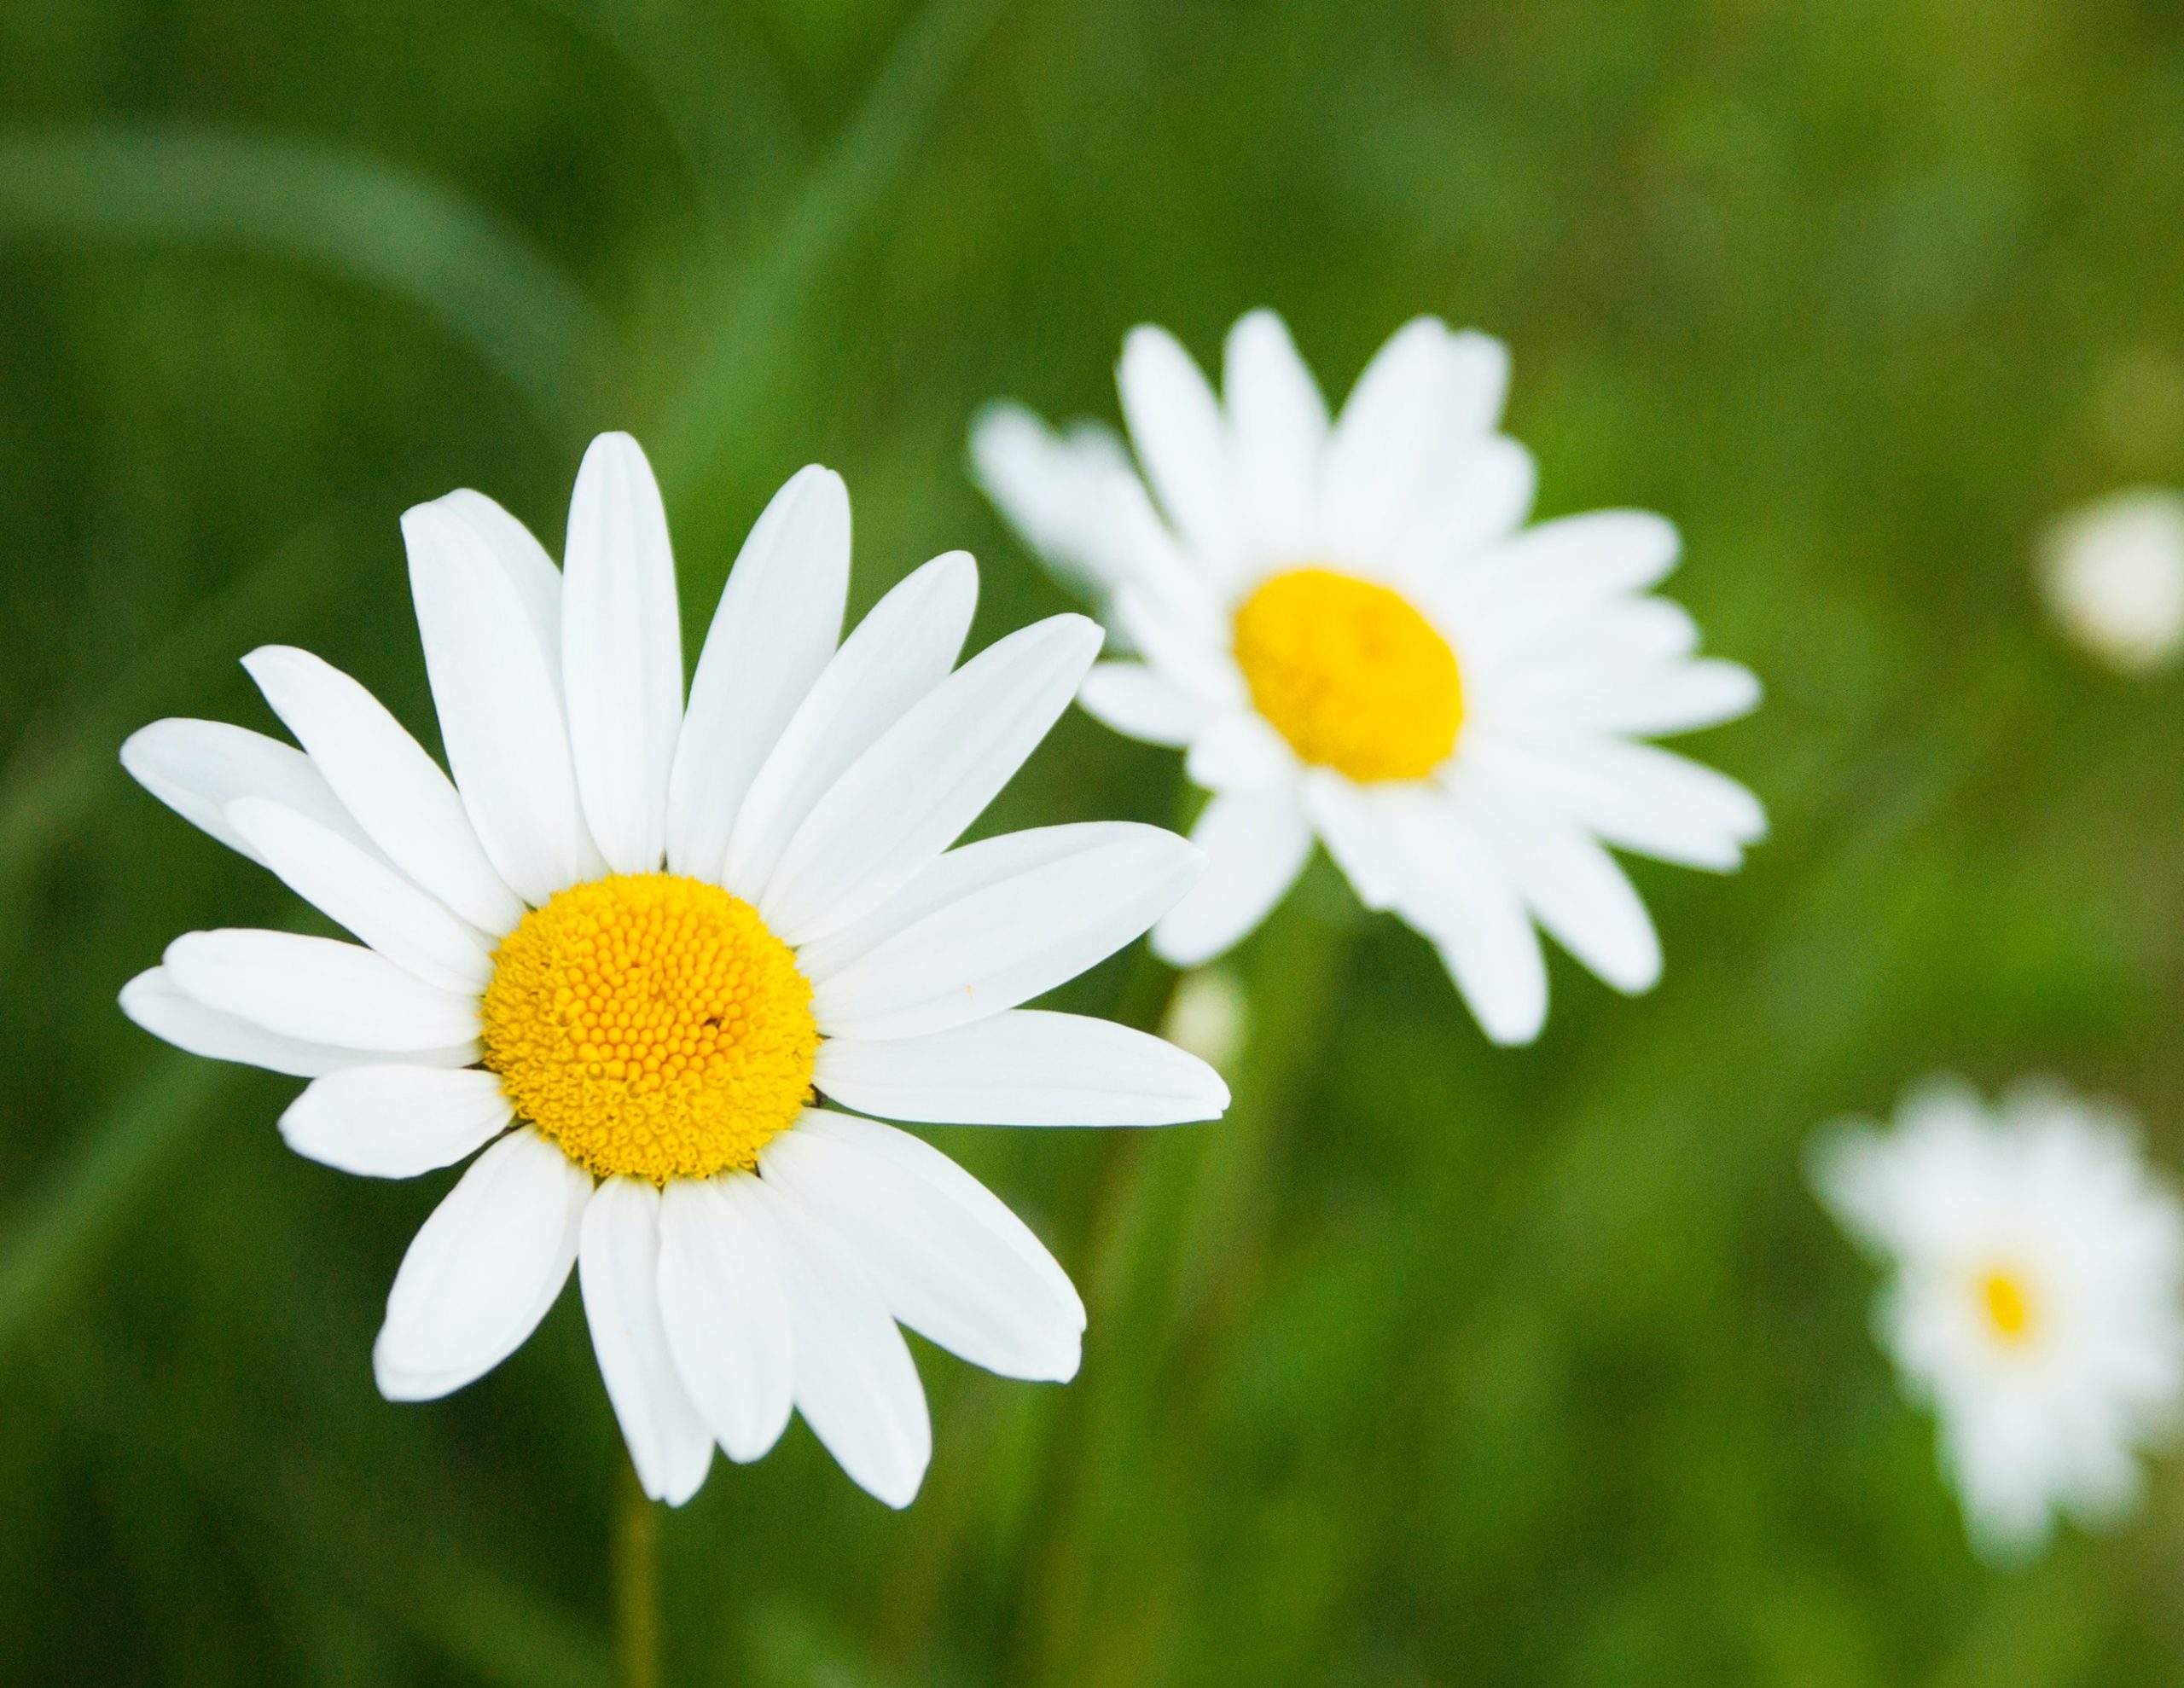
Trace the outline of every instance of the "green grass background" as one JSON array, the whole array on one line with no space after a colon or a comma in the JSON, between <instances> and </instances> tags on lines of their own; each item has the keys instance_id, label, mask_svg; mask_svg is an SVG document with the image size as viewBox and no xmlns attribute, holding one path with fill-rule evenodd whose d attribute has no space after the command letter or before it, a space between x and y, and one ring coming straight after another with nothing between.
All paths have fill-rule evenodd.
<instances>
[{"instance_id":1,"label":"green grass background","mask_svg":"<svg viewBox=\"0 0 2184 1688\"><path fill-rule=\"evenodd\" d=\"M114 761L127 729L170 712L270 723L234 659L275 640L322 652L430 730L395 519L458 484L491 490L557 545L577 455L598 428L636 431L666 479L693 650L736 542L774 485L811 459L843 471L855 501L860 608L925 556L967 544L985 565L978 641L1066 606L966 482L966 419L991 395L1107 416L1121 334L1153 319L1207 358L1243 309L1275 305L1337 393L1390 329L1421 310L1504 335L1517 357L1510 424L1541 458L1543 513L1630 503L1670 513L1688 542L1673 589L1769 687L1760 715L1691 745L1763 793L1776 832L1736 879L1635 867L1666 940L1664 983L1625 1001L1558 959L1548 1030L1533 1051L1490 1050L1416 938L1358 912L1325 867L1239 957L1258 1014L1228 1122L1156 1134L936 1132L1049 1238L1094 1308L1083 1375L1066 1390L997 1381L921 1345L937 1441L924 1496L898 1517L856 1491L799 1425L761 1466L727 1466L661 1532L670 1680L688 1684L2048 1685L2184 1682L2184 1465L2158 1465L2140 1517L2009 1575L1970 1559L1931 1446L1866 1334L1871 1282L1801 1187L1805 1134L1941 1066L1992 1085L2042 1069L2138 1106L2164 1158L2184 1158L2184 728L2177 682L2108 680L2050 635L2027 583L2030 537L2052 510L2122 483L2184 479L2184 15L2153 0L1674 0L1433 6L1337 0L10 0L0 40L0 1676L10 1682L590 1685L609 1679L607 1523L619 1449L572 1294L511 1362L444 1404L380 1401L368 1352L393 1267L442 1186L349 1180L288 1155L272 1126L293 1083L181 1059L122 1022L113 994L183 928L299 919L288 896L136 791ZM990 823L1178 814L1176 760L1068 720ZM1076 1006L1142 1012L1149 981L1127 958L1072 989Z\"/></svg>"}]
</instances>

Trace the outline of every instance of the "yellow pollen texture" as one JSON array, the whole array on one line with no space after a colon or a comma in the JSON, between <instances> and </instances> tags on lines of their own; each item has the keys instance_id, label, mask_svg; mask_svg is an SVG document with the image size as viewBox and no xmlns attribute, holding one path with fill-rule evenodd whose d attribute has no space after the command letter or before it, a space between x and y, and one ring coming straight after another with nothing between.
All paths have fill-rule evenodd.
<instances>
[{"instance_id":1,"label":"yellow pollen texture","mask_svg":"<svg viewBox=\"0 0 2184 1688\"><path fill-rule=\"evenodd\" d=\"M1418 780L1429 774L1452 752L1464 711L1457 660L1449 644L1411 603L1389 588L1320 567L1304 567L1273 576L1258 589L1235 614L1234 650L1257 709L1306 763L1329 767L1360 782Z\"/></svg>"},{"instance_id":2,"label":"yellow pollen texture","mask_svg":"<svg viewBox=\"0 0 2184 1688\"><path fill-rule=\"evenodd\" d=\"M1999 1268L1987 1271L1978 1282L1981 1304L1995 1332L2007 1343L2018 1344L2030 1339L2034 1321L2031 1297L2020 1276L2008 1270Z\"/></svg>"},{"instance_id":3,"label":"yellow pollen texture","mask_svg":"<svg viewBox=\"0 0 2184 1688\"><path fill-rule=\"evenodd\" d=\"M818 1041L810 988L790 951L751 907L720 888L687 878L658 873L607 878L572 886L529 914L501 944L482 1004L484 1064L497 1074L519 1114L598 1175L629 1175L659 1183L753 1166L760 1147L793 1122L808 1099Z\"/></svg>"}]
</instances>

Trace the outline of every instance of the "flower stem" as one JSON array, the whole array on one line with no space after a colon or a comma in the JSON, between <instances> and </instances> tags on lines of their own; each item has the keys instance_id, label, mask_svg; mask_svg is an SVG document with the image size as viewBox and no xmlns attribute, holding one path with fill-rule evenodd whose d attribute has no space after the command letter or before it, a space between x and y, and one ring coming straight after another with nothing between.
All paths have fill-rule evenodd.
<instances>
[{"instance_id":1,"label":"flower stem","mask_svg":"<svg viewBox=\"0 0 2184 1688\"><path fill-rule=\"evenodd\" d=\"M657 1509L638 1483L633 1467L622 1459L617 1481L612 1541L610 1545L617 1676L622 1688L658 1688L661 1680L657 1531Z\"/></svg>"}]
</instances>

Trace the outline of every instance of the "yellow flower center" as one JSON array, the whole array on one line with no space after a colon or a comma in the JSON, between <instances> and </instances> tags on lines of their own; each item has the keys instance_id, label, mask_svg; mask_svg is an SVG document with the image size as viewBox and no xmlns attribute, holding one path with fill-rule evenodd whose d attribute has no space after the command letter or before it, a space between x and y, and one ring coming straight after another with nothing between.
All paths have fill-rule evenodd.
<instances>
[{"instance_id":1,"label":"yellow flower center","mask_svg":"<svg viewBox=\"0 0 2184 1688\"><path fill-rule=\"evenodd\" d=\"M1234 650L1257 710L1308 763L1327 766L1357 781L1414 780L1428 775L1451 754L1464 713L1457 659L1447 641L1406 598L1389 588L1316 566L1276 574L1260 585L1235 614Z\"/></svg>"},{"instance_id":2,"label":"yellow flower center","mask_svg":"<svg viewBox=\"0 0 2184 1688\"><path fill-rule=\"evenodd\" d=\"M818 1041L810 988L790 950L748 905L718 887L680 876L655 873L606 878L566 889L527 915L501 944L482 1004L484 1064L497 1074L518 1111L578 1163L601 1176L628 1175L659 1183L754 1165L759 1148L793 1122L808 1100Z\"/></svg>"},{"instance_id":3,"label":"yellow flower center","mask_svg":"<svg viewBox=\"0 0 2184 1688\"><path fill-rule=\"evenodd\" d=\"M2030 1340L2034 1328L2034 1307L2030 1291L2021 1275L2009 1269L1998 1267L1987 1270L1979 1279L1978 1291L1982 1307L1995 1333L2007 1344L2019 1345Z\"/></svg>"}]
</instances>

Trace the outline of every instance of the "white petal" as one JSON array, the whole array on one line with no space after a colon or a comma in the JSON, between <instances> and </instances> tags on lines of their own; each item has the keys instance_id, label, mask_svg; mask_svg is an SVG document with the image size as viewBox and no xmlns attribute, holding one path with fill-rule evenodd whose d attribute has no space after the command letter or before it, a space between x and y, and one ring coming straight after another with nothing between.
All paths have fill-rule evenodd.
<instances>
[{"instance_id":1,"label":"white petal","mask_svg":"<svg viewBox=\"0 0 2184 1688\"><path fill-rule=\"evenodd\" d=\"M1386 793L1374 803L1395 858L1402 886L1397 902L1402 917L1433 940L1450 974L1490 1039L1502 1045L1525 1044L1536 1039L1543 1024L1547 1005L1547 975L1536 932L1499 853L1475 825L1438 793L1420 786Z\"/></svg>"},{"instance_id":2,"label":"white petal","mask_svg":"<svg viewBox=\"0 0 2184 1688\"><path fill-rule=\"evenodd\" d=\"M696 669L669 786L667 849L671 871L709 878L717 872L749 784L837 647L847 594L851 523L846 490L839 475L816 465L800 471L777 492L751 531L729 574Z\"/></svg>"},{"instance_id":3,"label":"white petal","mask_svg":"<svg viewBox=\"0 0 2184 1688\"><path fill-rule=\"evenodd\" d=\"M915 1499L931 1456L931 1427L922 1387L908 1349L884 1302L844 1242L792 1199L757 1180L759 1200L752 1204L775 1229L777 1272L795 1335L795 1406L852 1480L888 1505L900 1509Z\"/></svg>"},{"instance_id":4,"label":"white petal","mask_svg":"<svg viewBox=\"0 0 2184 1688\"><path fill-rule=\"evenodd\" d=\"M1329 439L1325 464L1323 535L1332 553L1356 563L1380 562L1423 508L1432 484L1491 426L1507 380L1507 353L1497 343L1476 334L1452 335L1438 319L1419 318L1397 331L1368 365L1347 402Z\"/></svg>"},{"instance_id":5,"label":"white petal","mask_svg":"<svg viewBox=\"0 0 2184 1688\"><path fill-rule=\"evenodd\" d=\"M1304 808L1322 841L1362 902L1369 909L1380 910L1392 907L1398 895L1401 878L1375 810L1355 784L1329 769L1313 769L1306 777L1304 788Z\"/></svg>"},{"instance_id":6,"label":"white petal","mask_svg":"<svg viewBox=\"0 0 2184 1688\"><path fill-rule=\"evenodd\" d=\"M467 525L481 542L514 592L550 670L557 696L561 695L561 605L563 583L561 571L528 527L491 498L473 490L460 489L435 502L439 508Z\"/></svg>"},{"instance_id":7,"label":"white petal","mask_svg":"<svg viewBox=\"0 0 2184 1688\"><path fill-rule=\"evenodd\" d=\"M750 786L729 839L719 881L737 895L756 902L778 865L782 851L817 802L853 763L951 670L969 629L979 591L976 567L969 554L958 551L940 555L910 575L882 599L844 643L810 688Z\"/></svg>"},{"instance_id":8,"label":"white petal","mask_svg":"<svg viewBox=\"0 0 2184 1688\"><path fill-rule=\"evenodd\" d=\"M1022 405L1003 402L985 407L973 420L970 446L973 479L1029 550L1046 564L1066 588L1088 603L1098 603L1131 573L1128 558L1119 549L1107 492L1116 473L1130 473L1126 452L1112 434L1100 424L1081 423L1057 434Z\"/></svg>"},{"instance_id":9,"label":"white petal","mask_svg":"<svg viewBox=\"0 0 2184 1688\"><path fill-rule=\"evenodd\" d=\"M1096 654L1101 636L1096 623L1065 614L1020 630L989 647L925 697L859 758L817 804L792 840L758 908L770 928L791 944L800 944L849 924L874 908L942 852L990 803L1066 707Z\"/></svg>"},{"instance_id":10,"label":"white petal","mask_svg":"<svg viewBox=\"0 0 2184 1688\"><path fill-rule=\"evenodd\" d=\"M893 1157L869 1153L853 1141L798 1128L775 1137L760 1153L761 1178L806 1207L854 1252L893 1318L950 1351L1001 1376L1066 1382L1078 1367L1081 1302L1055 1295L1051 1276L1026 1264L1018 1237L999 1235L990 1224L991 1206L963 1204L957 1191L912 1175Z\"/></svg>"},{"instance_id":11,"label":"white petal","mask_svg":"<svg viewBox=\"0 0 2184 1688\"><path fill-rule=\"evenodd\" d=\"M651 1499L679 1506L697 1492L711 1463L712 1436L686 1391L672 1360L662 1318L660 1291L660 1192L651 1183L619 1176L602 1181L583 1215L578 1263L580 1291L601 1374L642 1487Z\"/></svg>"},{"instance_id":12,"label":"white petal","mask_svg":"<svg viewBox=\"0 0 2184 1688\"><path fill-rule=\"evenodd\" d=\"M868 1156L890 1163L905 1177L932 1186L960 1208L971 1211L987 1229L1011 1244L1025 1267L1043 1279L1053 1296L1070 1309L1072 1326L1081 1333L1087 1323L1084 1307L1069 1278L1035 1233L1008 1206L950 1157L913 1134L874 1121L828 1110L808 1109L795 1128L800 1132L848 1144Z\"/></svg>"},{"instance_id":13,"label":"white petal","mask_svg":"<svg viewBox=\"0 0 2184 1688\"><path fill-rule=\"evenodd\" d=\"M394 963L367 948L331 939L248 928L185 934L171 943L162 959L172 983L204 1005L241 1018L270 1031L305 1041L394 1053L453 1047L475 1039L479 1027L477 1001L424 983Z\"/></svg>"},{"instance_id":14,"label":"white petal","mask_svg":"<svg viewBox=\"0 0 2184 1688\"><path fill-rule=\"evenodd\" d=\"M763 1200L753 1176L733 1172L712 1180L671 1181L662 1192L659 1299L669 1349L690 1399L725 1453L739 1462L754 1461L775 1445L793 1407L795 1347L786 1300L774 1260L774 1231L753 1207Z\"/></svg>"},{"instance_id":15,"label":"white petal","mask_svg":"<svg viewBox=\"0 0 2184 1688\"><path fill-rule=\"evenodd\" d=\"M1203 869L1203 858L1189 843L1160 828L1123 823L1083 829L1072 851L990 880L922 917L816 984L812 1008L824 1034L878 1039L924 1035L1008 1009L1066 982L1141 934L1182 896Z\"/></svg>"},{"instance_id":16,"label":"white petal","mask_svg":"<svg viewBox=\"0 0 2184 1688\"><path fill-rule=\"evenodd\" d=\"M1295 881L1310 856L1313 836L1296 793L1287 790L1221 793L1212 798L1194 828L1191 840L1207 856L1207 868L1196 887L1155 925L1152 942L1155 953L1175 967L1196 967L1223 953L1256 928Z\"/></svg>"},{"instance_id":17,"label":"white petal","mask_svg":"<svg viewBox=\"0 0 2184 1688\"><path fill-rule=\"evenodd\" d=\"M479 1070L453 1070L410 1065L373 1065L317 1077L286 1110L279 1121L282 1137L296 1153L340 1170L367 1176L404 1179L456 1163L508 1128L514 1110L496 1075Z\"/></svg>"},{"instance_id":18,"label":"white petal","mask_svg":"<svg viewBox=\"0 0 2184 1688\"><path fill-rule=\"evenodd\" d=\"M1452 574L1447 583L1453 600L1465 613L1477 613L1485 606L1516 599L1544 597L1565 616L1582 605L1649 590L1673 571L1682 544L1675 526L1653 513L1632 510L1603 510L1558 519L1525 530Z\"/></svg>"},{"instance_id":19,"label":"white petal","mask_svg":"<svg viewBox=\"0 0 2184 1688\"><path fill-rule=\"evenodd\" d=\"M1228 1105L1228 1087L1205 1063L1147 1034L1097 1018L1042 1011L1014 1010L928 1037L879 1041L834 1037L821 1045L814 1083L830 1099L861 1111L912 1122L1058 1126L1158 1125L1217 1118Z\"/></svg>"},{"instance_id":20,"label":"white petal","mask_svg":"<svg viewBox=\"0 0 2184 1688\"><path fill-rule=\"evenodd\" d=\"M1248 693L1240 672L1230 653L1228 630L1211 613L1182 609L1140 583L1132 582L1118 592L1112 606L1114 619L1133 648L1142 656L1150 670L1206 705L1237 709L1247 706Z\"/></svg>"},{"instance_id":21,"label":"white petal","mask_svg":"<svg viewBox=\"0 0 2184 1688\"><path fill-rule=\"evenodd\" d=\"M261 798L243 798L229 806L228 822L264 863L299 896L375 949L427 983L459 994L481 992L493 974L489 951L482 937L376 856L297 811Z\"/></svg>"},{"instance_id":22,"label":"white petal","mask_svg":"<svg viewBox=\"0 0 2184 1688\"><path fill-rule=\"evenodd\" d=\"M1224 362L1224 395L1240 494L1263 561L1298 560L1310 555L1318 537L1318 497L1321 458L1329 431L1325 400L1279 316L1261 309L1240 318L1228 338Z\"/></svg>"},{"instance_id":23,"label":"white petal","mask_svg":"<svg viewBox=\"0 0 2184 1688\"><path fill-rule=\"evenodd\" d=\"M523 907L495 871L479 844L455 787L421 746L363 686L311 653L291 647L265 646L246 658L243 664L357 824L393 864L474 926L496 936L506 935L522 918Z\"/></svg>"},{"instance_id":24,"label":"white petal","mask_svg":"<svg viewBox=\"0 0 2184 1688\"><path fill-rule=\"evenodd\" d=\"M490 1371L528 1338L559 1294L577 1255L581 1223L592 1189L591 1177L535 1132L525 1128L506 1135L478 1158L420 1229L398 1271L373 1356L380 1390L388 1400L420 1401L444 1395Z\"/></svg>"},{"instance_id":25,"label":"white petal","mask_svg":"<svg viewBox=\"0 0 2184 1688\"><path fill-rule=\"evenodd\" d=\"M227 822L225 808L240 797L264 797L304 812L360 844L367 841L308 756L289 745L230 723L171 717L142 728L122 744L122 765L147 791L193 824L248 860L258 859Z\"/></svg>"},{"instance_id":26,"label":"white petal","mask_svg":"<svg viewBox=\"0 0 2184 1688\"><path fill-rule=\"evenodd\" d=\"M1392 554L1397 569L1408 576L1428 576L1485 545L1506 539L1519 527L1531 511L1536 491L1536 469L1531 454L1519 443L1503 436L1490 436L1463 453L1446 473L1430 477L1414 512L1396 539Z\"/></svg>"},{"instance_id":27,"label":"white petal","mask_svg":"<svg viewBox=\"0 0 2184 1688\"><path fill-rule=\"evenodd\" d=\"M480 843L502 879L520 896L537 906L566 886L596 873L600 861L579 809L555 668L559 654L541 648L531 613L485 540L463 516L441 502L415 507L402 518L413 592L430 682L454 780Z\"/></svg>"},{"instance_id":28,"label":"white petal","mask_svg":"<svg viewBox=\"0 0 2184 1688\"><path fill-rule=\"evenodd\" d=\"M1186 758L1186 774L1193 783L1210 791L1262 790L1271 786L1289 784L1298 773L1299 762L1286 740L1264 718L1247 710L1239 710L1217 716L1193 742Z\"/></svg>"},{"instance_id":29,"label":"white petal","mask_svg":"<svg viewBox=\"0 0 2184 1688\"><path fill-rule=\"evenodd\" d=\"M1584 723L1600 730L1644 736L1669 735L1722 723L1751 712L1761 700L1761 690L1757 678L1743 666L1716 658L1687 662L1646 679L1620 685L1588 702L1580 712Z\"/></svg>"},{"instance_id":30,"label":"white petal","mask_svg":"<svg viewBox=\"0 0 2184 1688\"><path fill-rule=\"evenodd\" d=\"M798 950L798 966L815 985L824 983L927 916L987 887L1077 853L1130 823L1087 822L1017 831L963 845L944 853L873 913Z\"/></svg>"},{"instance_id":31,"label":"white petal","mask_svg":"<svg viewBox=\"0 0 2184 1688\"><path fill-rule=\"evenodd\" d=\"M180 989L162 968L152 968L131 979L119 994L119 1005L125 1015L145 1030L187 1052L209 1059L241 1063L294 1076L309 1078L388 1059L385 1053L308 1041L281 1035L240 1018L207 1006ZM473 1041L440 1050L404 1052L400 1059L412 1064L460 1068L479 1059L481 1051Z\"/></svg>"},{"instance_id":32,"label":"white petal","mask_svg":"<svg viewBox=\"0 0 2184 1688\"><path fill-rule=\"evenodd\" d=\"M1495 832L1502 843L1502 858L1523 897L1544 928L1600 978L1628 995L1646 991L1658 981L1663 960L1658 937L1643 904L1622 869L1588 834L1541 814L1519 815L1505 811L1496 817Z\"/></svg>"},{"instance_id":33,"label":"white petal","mask_svg":"<svg viewBox=\"0 0 2184 1688\"><path fill-rule=\"evenodd\" d=\"M1123 410L1137 455L1165 513L1189 547L1217 573L1231 570L1239 554L1235 494L1230 474L1225 429L1219 406L1199 368L1174 338L1158 328L1141 326L1130 332L1117 372Z\"/></svg>"},{"instance_id":34,"label":"white petal","mask_svg":"<svg viewBox=\"0 0 2184 1688\"><path fill-rule=\"evenodd\" d=\"M1179 748L1185 746L1205 725L1206 710L1196 698L1142 664L1110 661L1096 664L1085 678L1078 696L1079 705L1101 722L1123 735L1147 743Z\"/></svg>"},{"instance_id":35,"label":"white petal","mask_svg":"<svg viewBox=\"0 0 2184 1688\"><path fill-rule=\"evenodd\" d=\"M587 821L607 866L619 873L646 873L660 867L665 847L667 786L682 716L682 659L674 565L665 511L653 473L636 442L624 432L598 435L584 455L572 496L566 544L561 649L573 768Z\"/></svg>"},{"instance_id":36,"label":"white petal","mask_svg":"<svg viewBox=\"0 0 2184 1688\"><path fill-rule=\"evenodd\" d=\"M1764 810L1749 790L1716 770L1651 745L1602 739L1583 744L1530 745L1489 752L1484 743L1469 760L1473 772L1511 779L1616 846L1682 865L1727 872L1741 865L1744 846L1762 840L1768 832Z\"/></svg>"}]
</instances>

